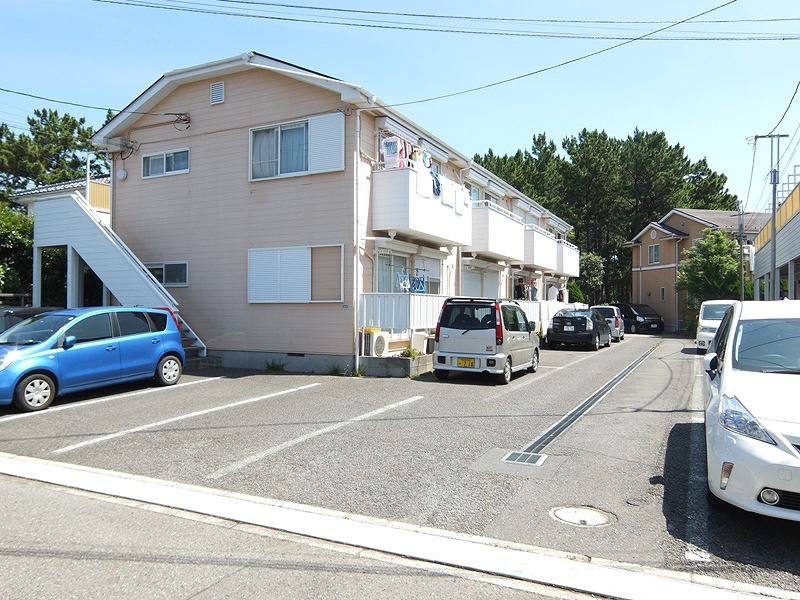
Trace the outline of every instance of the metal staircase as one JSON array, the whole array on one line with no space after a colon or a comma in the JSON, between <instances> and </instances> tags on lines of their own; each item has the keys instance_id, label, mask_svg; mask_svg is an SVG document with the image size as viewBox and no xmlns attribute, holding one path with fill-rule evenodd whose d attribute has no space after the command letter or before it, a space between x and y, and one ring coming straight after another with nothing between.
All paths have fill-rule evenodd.
<instances>
[{"instance_id":1,"label":"metal staircase","mask_svg":"<svg viewBox=\"0 0 800 600\"><path fill-rule=\"evenodd\" d=\"M177 302L136 256L80 194L72 193L65 195L36 200L34 210L35 243L37 247L65 245L73 249L94 272L120 304L128 306L136 305L168 308L176 314L181 324L181 329L187 356L206 357L206 346L180 315Z\"/></svg>"}]
</instances>

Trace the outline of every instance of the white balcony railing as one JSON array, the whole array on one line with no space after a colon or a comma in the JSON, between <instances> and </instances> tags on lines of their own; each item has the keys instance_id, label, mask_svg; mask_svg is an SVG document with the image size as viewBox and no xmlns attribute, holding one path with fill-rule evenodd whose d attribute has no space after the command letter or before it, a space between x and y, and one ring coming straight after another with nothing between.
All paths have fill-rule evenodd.
<instances>
[{"instance_id":1,"label":"white balcony railing","mask_svg":"<svg viewBox=\"0 0 800 600\"><path fill-rule=\"evenodd\" d=\"M385 331L397 333L435 328L442 305L447 296L443 295L403 293L365 293L360 296L358 327L378 327Z\"/></svg>"},{"instance_id":2,"label":"white balcony railing","mask_svg":"<svg viewBox=\"0 0 800 600\"><path fill-rule=\"evenodd\" d=\"M558 256L557 272L561 275L571 277L578 277L580 274L579 255L580 255L578 247L562 239L557 240Z\"/></svg>"},{"instance_id":3,"label":"white balcony railing","mask_svg":"<svg viewBox=\"0 0 800 600\"><path fill-rule=\"evenodd\" d=\"M466 188L442 175L437 175L437 185L434 185L434 178L429 170L408 167L372 171L372 230L391 231L416 239L439 245L466 245L472 242L472 208Z\"/></svg>"},{"instance_id":4,"label":"white balcony railing","mask_svg":"<svg viewBox=\"0 0 800 600\"><path fill-rule=\"evenodd\" d=\"M473 201L472 230L472 243L463 249L467 252L473 252L499 260L522 261L524 256L524 223L520 217L488 200Z\"/></svg>"},{"instance_id":5,"label":"white balcony railing","mask_svg":"<svg viewBox=\"0 0 800 600\"><path fill-rule=\"evenodd\" d=\"M548 231L534 224L527 224L525 227L524 238L524 264L532 268L539 269L543 271L556 271L558 266L558 247L555 235Z\"/></svg>"}]
</instances>

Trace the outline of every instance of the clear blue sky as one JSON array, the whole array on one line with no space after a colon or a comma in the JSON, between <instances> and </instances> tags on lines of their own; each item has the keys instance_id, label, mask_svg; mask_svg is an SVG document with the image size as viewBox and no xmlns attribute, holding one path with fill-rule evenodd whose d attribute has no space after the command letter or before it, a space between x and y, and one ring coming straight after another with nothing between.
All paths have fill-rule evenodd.
<instances>
[{"instance_id":1,"label":"clear blue sky","mask_svg":"<svg viewBox=\"0 0 800 600\"><path fill-rule=\"evenodd\" d=\"M767 184L771 157L770 140L759 139L754 152L752 137L770 133L789 109L775 133L789 135L781 140L781 182L800 162L800 154L792 155L800 140L800 96L790 103L800 78L800 4L795 0L737 0L707 14L644 39L618 46L628 39L641 36L725 4L730 0L673 0L666 2L575 0L416 1L394 3L359 0L294 0L294 9L276 3L207 0L0 0L4 28L0 41L0 88L78 104L121 110L165 72L255 51L363 86L388 104L408 103L517 78L510 82L438 100L404 105L397 109L468 156L491 149L498 155L530 148L533 134L544 133L557 144L585 128L603 130L614 137L625 138L635 130L664 131L670 143L683 145L690 160L707 159L711 168L728 176L728 187L750 211L768 209L772 190ZM106 113L0 91L0 119L20 133L33 109L47 107L85 119L97 129ZM437 15L441 18L363 13L354 11ZM452 15L509 20L446 19ZM354 12L311 10L299 7L336 8ZM604 52L559 67L555 66L600 51ZM419 32L389 27L430 29ZM359 27L340 25L334 22L368 25ZM149 8L145 4L185 10Z\"/></svg>"}]
</instances>

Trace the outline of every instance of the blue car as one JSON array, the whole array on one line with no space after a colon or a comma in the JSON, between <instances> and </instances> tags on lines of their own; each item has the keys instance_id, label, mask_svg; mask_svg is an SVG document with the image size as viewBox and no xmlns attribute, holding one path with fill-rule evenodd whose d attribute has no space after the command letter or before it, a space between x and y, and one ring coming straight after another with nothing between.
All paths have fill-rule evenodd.
<instances>
[{"instance_id":1,"label":"blue car","mask_svg":"<svg viewBox=\"0 0 800 600\"><path fill-rule=\"evenodd\" d=\"M12 404L21 411L35 411L47 408L57 395L124 382L154 378L160 385L174 385L180 378L186 360L177 319L171 311L162 309L115 307L95 307L57 310L36 315L21 322L0 334L0 405Z\"/></svg>"}]
</instances>

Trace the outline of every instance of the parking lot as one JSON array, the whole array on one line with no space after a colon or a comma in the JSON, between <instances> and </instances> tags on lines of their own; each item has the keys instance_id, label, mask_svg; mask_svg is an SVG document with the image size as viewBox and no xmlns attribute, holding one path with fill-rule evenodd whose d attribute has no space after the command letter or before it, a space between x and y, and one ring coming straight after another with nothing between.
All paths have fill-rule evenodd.
<instances>
[{"instance_id":1,"label":"parking lot","mask_svg":"<svg viewBox=\"0 0 800 600\"><path fill-rule=\"evenodd\" d=\"M800 591L800 572L791 547L800 527L734 511L710 513L704 501L701 362L688 339L633 335L598 352L579 350L543 350L538 374L516 375L509 386L496 386L487 378L459 375L439 383L430 374L416 379L376 379L225 370L187 373L176 387L162 388L141 384L61 398L49 410L21 415L4 406L0 415L0 452L208 488L537 547L588 557L729 580L791 592ZM505 462L510 453L530 448L537 441L538 465ZM543 442L542 435L561 422L564 426ZM585 412L561 420L582 405Z\"/></svg>"}]
</instances>

